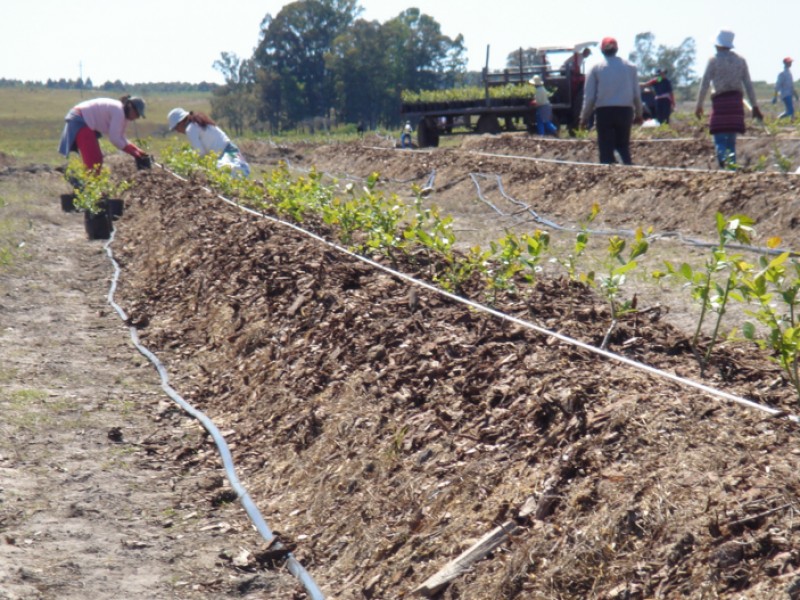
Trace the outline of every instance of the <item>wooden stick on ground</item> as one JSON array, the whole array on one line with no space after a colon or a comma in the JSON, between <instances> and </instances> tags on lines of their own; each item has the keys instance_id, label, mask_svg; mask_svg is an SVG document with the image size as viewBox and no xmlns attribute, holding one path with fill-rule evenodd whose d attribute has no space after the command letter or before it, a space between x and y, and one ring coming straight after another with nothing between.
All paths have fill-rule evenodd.
<instances>
[{"instance_id":1,"label":"wooden stick on ground","mask_svg":"<svg viewBox=\"0 0 800 600\"><path fill-rule=\"evenodd\" d=\"M426 597L431 597L451 581L466 571L476 562L496 548L519 528L514 521L508 521L484 535L481 539L438 572L414 589L413 593Z\"/></svg>"}]
</instances>

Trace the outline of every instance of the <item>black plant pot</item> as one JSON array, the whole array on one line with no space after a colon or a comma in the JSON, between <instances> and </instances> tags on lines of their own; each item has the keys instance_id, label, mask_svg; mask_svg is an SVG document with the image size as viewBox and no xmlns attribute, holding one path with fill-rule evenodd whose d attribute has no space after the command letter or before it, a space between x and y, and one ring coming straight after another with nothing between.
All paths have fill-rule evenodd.
<instances>
[{"instance_id":1,"label":"black plant pot","mask_svg":"<svg viewBox=\"0 0 800 600\"><path fill-rule=\"evenodd\" d=\"M102 209L106 210L110 214L111 219L115 220L123 215L124 207L124 201L120 199L108 199L101 201L100 205Z\"/></svg>"},{"instance_id":2,"label":"black plant pot","mask_svg":"<svg viewBox=\"0 0 800 600\"><path fill-rule=\"evenodd\" d=\"M61 207L64 212L75 212L76 209L74 204L75 196L74 194L62 194L60 197L61 203Z\"/></svg>"},{"instance_id":3,"label":"black plant pot","mask_svg":"<svg viewBox=\"0 0 800 600\"><path fill-rule=\"evenodd\" d=\"M109 239L112 231L112 223L110 213L105 210L95 213L85 212L85 227L87 235L90 240L103 239Z\"/></svg>"},{"instance_id":4,"label":"black plant pot","mask_svg":"<svg viewBox=\"0 0 800 600\"><path fill-rule=\"evenodd\" d=\"M150 169L152 165L152 158L148 154L144 156L138 157L135 159L137 170L143 170Z\"/></svg>"}]
</instances>

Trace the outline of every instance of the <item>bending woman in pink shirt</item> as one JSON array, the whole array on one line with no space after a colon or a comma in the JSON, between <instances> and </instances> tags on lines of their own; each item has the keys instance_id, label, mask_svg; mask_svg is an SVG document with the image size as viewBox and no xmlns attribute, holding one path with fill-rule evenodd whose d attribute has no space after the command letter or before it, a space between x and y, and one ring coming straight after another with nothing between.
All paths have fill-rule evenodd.
<instances>
[{"instance_id":1,"label":"bending woman in pink shirt","mask_svg":"<svg viewBox=\"0 0 800 600\"><path fill-rule=\"evenodd\" d=\"M79 153L87 169L99 170L103 163L103 157L98 138L105 134L113 145L137 159L137 164L147 160L147 154L127 139L125 134L128 122L145 117L145 102L139 97L124 96L118 100L107 98L98 98L81 102L70 110L65 118L65 124L60 143L59 152L66 157L72 150Z\"/></svg>"}]
</instances>

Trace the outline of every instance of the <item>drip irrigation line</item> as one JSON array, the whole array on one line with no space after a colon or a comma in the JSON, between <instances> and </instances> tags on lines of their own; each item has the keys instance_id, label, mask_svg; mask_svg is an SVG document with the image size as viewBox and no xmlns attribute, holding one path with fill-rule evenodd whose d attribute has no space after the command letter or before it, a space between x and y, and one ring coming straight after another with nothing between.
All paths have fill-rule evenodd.
<instances>
[{"instance_id":1,"label":"drip irrigation line","mask_svg":"<svg viewBox=\"0 0 800 600\"><path fill-rule=\"evenodd\" d=\"M432 191L434 187L436 174L436 169L434 169L429 176L429 177L426 183L423 188L423 190L425 190Z\"/></svg>"},{"instance_id":2,"label":"drip irrigation line","mask_svg":"<svg viewBox=\"0 0 800 600\"><path fill-rule=\"evenodd\" d=\"M327 171L320 171L320 173L332 179L337 180L342 179L350 181L357 181L362 182L367 180L368 178L346 173L340 176L335 175ZM417 181L420 177L413 177L406 179L381 178L385 181L398 184L405 184ZM312 169L301 167L296 167L287 159L283 159L281 160L286 163L288 169L305 173L309 173ZM423 189L432 189L435 176L435 169L429 176L427 182L423 187Z\"/></svg>"},{"instance_id":3,"label":"drip irrigation line","mask_svg":"<svg viewBox=\"0 0 800 600\"><path fill-rule=\"evenodd\" d=\"M299 233L324 245L339 253L359 261L416 287L424 289L454 302L543 335L584 350L604 358L620 363L658 378L665 379L679 385L697 390L711 397L728 401L743 407L763 412L774 418L785 418L794 424L800 424L800 416L758 403L690 379L685 378L597 347L560 333L457 295L420 280L347 249L299 226L246 206L225 197L204 186L204 190L226 203L244 212L266 220ZM189 181L168 169L170 174L183 181Z\"/></svg>"},{"instance_id":4,"label":"drip irrigation line","mask_svg":"<svg viewBox=\"0 0 800 600\"><path fill-rule=\"evenodd\" d=\"M269 527L249 494L238 478L228 444L219 430L210 418L185 400L170 386L167 372L157 356L141 344L136 327L129 326L130 335L136 349L152 363L158 372L164 392L187 413L200 422L213 439L221 458L229 482L255 528L264 540L276 550L286 550L286 548ZM324 596L313 579L288 549L286 553L286 565L290 573L301 582L312 600L324 600ZM114 272L108 294L108 302L124 323L128 323L128 317L124 310L113 300L121 270L110 249L116 233L112 230L111 236L104 248L114 268Z\"/></svg>"},{"instance_id":5,"label":"drip irrigation line","mask_svg":"<svg viewBox=\"0 0 800 600\"><path fill-rule=\"evenodd\" d=\"M738 176L741 172L716 169L708 169L643 165L627 165L607 164L591 162L572 161L560 159L551 159L518 155L493 153L478 151L466 151L469 154L491 158L509 159L560 165L571 166L592 167L606 169L618 168L629 169L655 171L680 172L693 173L717 173L729 176ZM763 171L757 174L761 176L786 176L797 175L800 173Z\"/></svg>"},{"instance_id":6,"label":"drip irrigation line","mask_svg":"<svg viewBox=\"0 0 800 600\"><path fill-rule=\"evenodd\" d=\"M513 216L505 213L483 195L478 178L489 179L495 178L501 196L512 204L521 208L532 216L535 222L556 231L575 233L582 231L596 235L616 235L633 238L637 231L624 229L604 229L578 228L561 225L540 215L529 205L510 196L504 190L501 176L496 174L470 173L472 180L476 187L479 199L503 217ZM648 240L654 240L662 238L675 238L680 242L688 245L705 248L715 247L719 244L686 236L682 233L677 231L667 231L665 232L657 232L646 236ZM793 256L797 256L798 252L791 249L747 245L739 243L728 243L726 248L766 255L776 256L788 252Z\"/></svg>"},{"instance_id":7,"label":"drip irrigation line","mask_svg":"<svg viewBox=\"0 0 800 600\"><path fill-rule=\"evenodd\" d=\"M479 199L500 215L504 217L514 216L504 212L486 198L483 194L478 178L489 179L494 179L498 187L498 190L504 199L528 212L535 222L554 230L569 232L585 231L589 233L600 235L620 235L631 236L635 235L635 231L629 230L577 229L573 227L563 226L538 214L532 207L508 195L503 188L502 179L499 175L494 174L474 173L469 173L476 187Z\"/></svg>"}]
</instances>

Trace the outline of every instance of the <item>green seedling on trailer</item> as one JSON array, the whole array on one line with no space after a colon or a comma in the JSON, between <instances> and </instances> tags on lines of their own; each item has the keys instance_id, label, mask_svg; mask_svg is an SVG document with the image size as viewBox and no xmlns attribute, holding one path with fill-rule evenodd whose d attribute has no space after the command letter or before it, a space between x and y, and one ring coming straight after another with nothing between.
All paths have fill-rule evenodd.
<instances>
[{"instance_id":1,"label":"green seedling on trailer","mask_svg":"<svg viewBox=\"0 0 800 600\"><path fill-rule=\"evenodd\" d=\"M755 324L749 321L744 323L742 331L745 338L754 342L761 348L772 352L771 359L779 364L795 391L796 396L800 399L800 374L798 370L798 360L800 352L800 324L798 320L800 310L800 263L795 259L789 261L790 253L785 252L775 258L761 257L759 261L760 270L743 280L746 298L758 305L757 310L747 312L766 329L766 335L759 336ZM781 243L777 237L767 242L770 247L775 248Z\"/></svg>"},{"instance_id":2,"label":"green seedling on trailer","mask_svg":"<svg viewBox=\"0 0 800 600\"><path fill-rule=\"evenodd\" d=\"M425 103L480 100L484 99L487 93L485 87L475 86L468 86L457 88L450 88L442 90L423 90L416 92L405 90L401 93L401 101L405 103L427 102ZM516 85L495 86L488 89L489 97L493 99L509 99L513 98L530 99L535 95L535 86L528 84Z\"/></svg>"}]
</instances>

